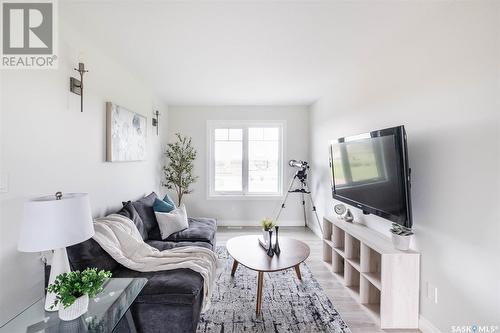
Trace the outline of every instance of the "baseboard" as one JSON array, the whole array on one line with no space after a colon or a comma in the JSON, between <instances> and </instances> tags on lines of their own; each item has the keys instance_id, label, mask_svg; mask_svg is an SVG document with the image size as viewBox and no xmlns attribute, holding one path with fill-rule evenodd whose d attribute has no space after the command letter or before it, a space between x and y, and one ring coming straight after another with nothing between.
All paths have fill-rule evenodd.
<instances>
[{"instance_id":1,"label":"baseboard","mask_svg":"<svg viewBox=\"0 0 500 333\"><path fill-rule=\"evenodd\" d=\"M315 234L320 238L323 238L322 232L321 231L316 223L312 223L312 225L310 221L307 225L308 228Z\"/></svg>"},{"instance_id":2,"label":"baseboard","mask_svg":"<svg viewBox=\"0 0 500 333\"><path fill-rule=\"evenodd\" d=\"M217 220L218 227L219 226L229 226L234 227L232 226L253 227L260 227L260 223L258 221L252 220ZM302 220L280 220L279 222L279 226L304 226L304 221Z\"/></svg>"},{"instance_id":3,"label":"baseboard","mask_svg":"<svg viewBox=\"0 0 500 333\"><path fill-rule=\"evenodd\" d=\"M441 333L441 331L434 326L431 322L421 315L419 317L419 330L423 333Z\"/></svg>"}]
</instances>

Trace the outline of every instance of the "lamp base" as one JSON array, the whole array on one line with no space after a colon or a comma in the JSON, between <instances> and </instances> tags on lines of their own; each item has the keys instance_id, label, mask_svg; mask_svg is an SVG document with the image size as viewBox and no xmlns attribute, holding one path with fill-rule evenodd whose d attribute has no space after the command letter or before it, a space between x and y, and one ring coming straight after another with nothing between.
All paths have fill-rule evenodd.
<instances>
[{"instance_id":1,"label":"lamp base","mask_svg":"<svg viewBox=\"0 0 500 333\"><path fill-rule=\"evenodd\" d=\"M65 247L60 249L56 249L53 254L51 264L51 270L49 280L49 285L55 282L57 276L63 273L70 272L70 268L67 253ZM58 311L59 305L52 307L56 299L56 294L51 292L47 292L45 302L45 311Z\"/></svg>"}]
</instances>

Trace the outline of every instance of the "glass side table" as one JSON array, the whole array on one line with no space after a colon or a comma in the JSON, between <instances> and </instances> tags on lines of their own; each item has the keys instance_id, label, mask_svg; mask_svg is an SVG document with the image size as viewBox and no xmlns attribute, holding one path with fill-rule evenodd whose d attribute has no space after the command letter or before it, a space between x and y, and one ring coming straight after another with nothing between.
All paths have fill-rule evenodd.
<instances>
[{"instance_id":1,"label":"glass side table","mask_svg":"<svg viewBox=\"0 0 500 333\"><path fill-rule=\"evenodd\" d=\"M63 321L59 319L57 311L47 313L44 309L44 298L40 299L28 308L8 322L0 328L0 333L84 333L96 333L127 332L135 333L136 331L130 310L132 304L148 281L144 278L111 278L105 284L102 292L97 295L89 301L88 311L80 317L71 321Z\"/></svg>"}]
</instances>

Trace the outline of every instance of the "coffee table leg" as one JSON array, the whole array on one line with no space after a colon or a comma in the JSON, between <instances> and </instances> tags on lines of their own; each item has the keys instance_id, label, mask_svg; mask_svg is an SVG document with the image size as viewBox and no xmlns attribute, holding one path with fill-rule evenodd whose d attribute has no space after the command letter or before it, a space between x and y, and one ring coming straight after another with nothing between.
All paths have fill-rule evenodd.
<instances>
[{"instance_id":1,"label":"coffee table leg","mask_svg":"<svg viewBox=\"0 0 500 333\"><path fill-rule=\"evenodd\" d=\"M239 263L235 260L234 259L231 273L231 276L234 276Z\"/></svg>"},{"instance_id":2,"label":"coffee table leg","mask_svg":"<svg viewBox=\"0 0 500 333\"><path fill-rule=\"evenodd\" d=\"M259 271L258 274L257 296L256 309L256 315L259 315L261 311L262 302L263 282L263 277L264 273Z\"/></svg>"},{"instance_id":3,"label":"coffee table leg","mask_svg":"<svg viewBox=\"0 0 500 333\"><path fill-rule=\"evenodd\" d=\"M126 312L125 317L129 326L130 333L137 333L136 327L130 309Z\"/></svg>"},{"instance_id":4,"label":"coffee table leg","mask_svg":"<svg viewBox=\"0 0 500 333\"><path fill-rule=\"evenodd\" d=\"M300 269L300 265L295 265L297 266L294 266L297 276L299 280L302 280Z\"/></svg>"}]
</instances>

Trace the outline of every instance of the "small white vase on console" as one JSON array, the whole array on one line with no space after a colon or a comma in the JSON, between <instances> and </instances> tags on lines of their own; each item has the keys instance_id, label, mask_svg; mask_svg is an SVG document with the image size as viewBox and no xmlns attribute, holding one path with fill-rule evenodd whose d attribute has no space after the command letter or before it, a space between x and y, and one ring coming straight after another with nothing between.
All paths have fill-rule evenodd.
<instances>
[{"instance_id":1,"label":"small white vase on console","mask_svg":"<svg viewBox=\"0 0 500 333\"><path fill-rule=\"evenodd\" d=\"M410 247L411 235L405 236L400 235L393 233L392 234L392 242L395 248L399 250L406 251L408 251Z\"/></svg>"},{"instance_id":2,"label":"small white vase on console","mask_svg":"<svg viewBox=\"0 0 500 333\"><path fill-rule=\"evenodd\" d=\"M269 244L270 239L269 235L269 231L267 231L263 229L262 230L263 239L265 243L265 244Z\"/></svg>"},{"instance_id":3,"label":"small white vase on console","mask_svg":"<svg viewBox=\"0 0 500 333\"><path fill-rule=\"evenodd\" d=\"M393 222L390 231L392 235L392 242L395 248L399 250L406 251L408 251L410 247L411 237L413 233L411 229Z\"/></svg>"}]
</instances>

